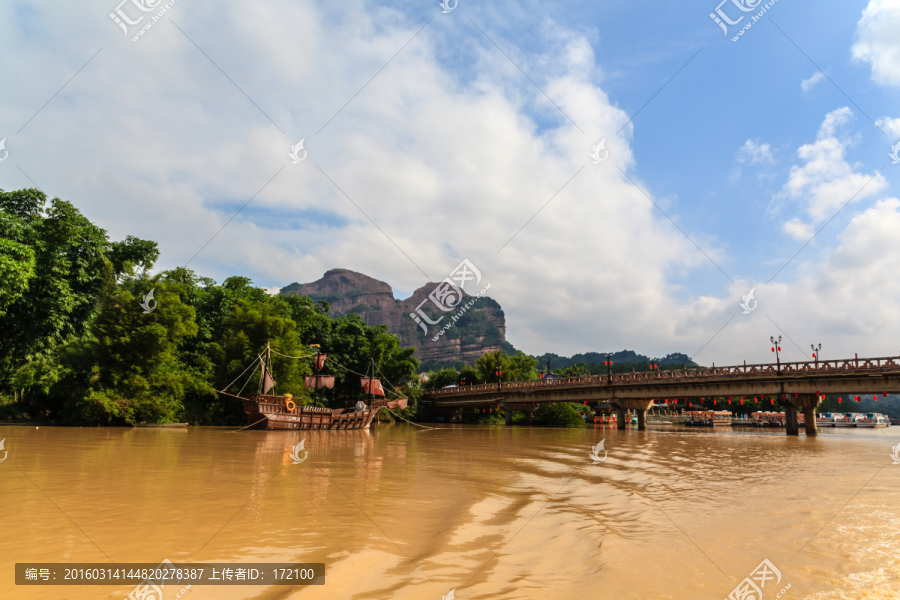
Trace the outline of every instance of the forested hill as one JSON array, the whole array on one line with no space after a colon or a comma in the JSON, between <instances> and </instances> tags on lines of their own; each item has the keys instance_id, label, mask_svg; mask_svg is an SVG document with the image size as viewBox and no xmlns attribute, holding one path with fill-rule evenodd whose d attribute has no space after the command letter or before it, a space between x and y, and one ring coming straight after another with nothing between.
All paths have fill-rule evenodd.
<instances>
[{"instance_id":1,"label":"forested hill","mask_svg":"<svg viewBox=\"0 0 900 600\"><path fill-rule=\"evenodd\" d=\"M651 358L627 349L612 353L612 360L614 365L621 364L632 364L636 365L653 363L665 366L674 365L680 367L684 364L688 367L698 366L684 353L673 353L661 358ZM559 368L568 367L578 363L601 365L607 360L606 353L588 352L566 357L551 353L546 353L537 357L539 367L544 368L549 360L553 368Z\"/></svg>"}]
</instances>

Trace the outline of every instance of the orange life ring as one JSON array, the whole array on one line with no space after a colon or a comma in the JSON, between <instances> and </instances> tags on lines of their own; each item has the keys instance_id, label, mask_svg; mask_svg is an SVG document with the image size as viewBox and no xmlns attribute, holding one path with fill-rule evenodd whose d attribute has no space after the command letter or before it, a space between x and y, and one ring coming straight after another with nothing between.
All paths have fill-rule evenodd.
<instances>
[{"instance_id":1,"label":"orange life ring","mask_svg":"<svg viewBox=\"0 0 900 600\"><path fill-rule=\"evenodd\" d=\"M292 411L295 409L296 405L293 400L289 399L285 401L285 406L288 411Z\"/></svg>"}]
</instances>

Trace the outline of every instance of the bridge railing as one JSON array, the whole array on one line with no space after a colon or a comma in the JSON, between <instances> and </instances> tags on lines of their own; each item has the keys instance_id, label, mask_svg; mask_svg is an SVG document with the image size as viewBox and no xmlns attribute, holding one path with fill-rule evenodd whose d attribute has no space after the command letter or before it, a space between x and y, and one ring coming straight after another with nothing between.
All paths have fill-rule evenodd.
<instances>
[{"instance_id":1,"label":"bridge railing","mask_svg":"<svg viewBox=\"0 0 900 600\"><path fill-rule=\"evenodd\" d=\"M900 357L868 358L860 358L819 361L789 362L778 364L770 363L764 364L717 367L716 366L674 370L637 372L612 374L611 383L641 382L655 380L702 379L720 377L772 375L790 375L823 374L853 371L868 371L890 369L900 369ZM428 393L442 395L494 390L498 391L522 388L534 389L561 385L572 386L583 385L587 386L606 385L610 383L610 377L605 374L579 377L568 377L520 382L492 383L429 391Z\"/></svg>"}]
</instances>

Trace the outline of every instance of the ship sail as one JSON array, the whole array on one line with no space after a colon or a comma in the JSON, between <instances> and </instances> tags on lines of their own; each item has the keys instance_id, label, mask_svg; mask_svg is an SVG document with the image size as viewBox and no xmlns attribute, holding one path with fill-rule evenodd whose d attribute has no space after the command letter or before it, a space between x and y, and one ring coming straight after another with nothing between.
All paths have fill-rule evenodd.
<instances>
[{"instance_id":1,"label":"ship sail","mask_svg":"<svg viewBox=\"0 0 900 600\"><path fill-rule=\"evenodd\" d=\"M263 387L262 385L263 394L267 394L275 385L275 381L271 375L265 363L262 361L262 379Z\"/></svg>"},{"instance_id":2,"label":"ship sail","mask_svg":"<svg viewBox=\"0 0 900 600\"><path fill-rule=\"evenodd\" d=\"M385 394L381 384L380 379L374 378L362 378L361 383L364 393L376 396L385 396Z\"/></svg>"},{"instance_id":3,"label":"ship sail","mask_svg":"<svg viewBox=\"0 0 900 600\"><path fill-rule=\"evenodd\" d=\"M305 383L308 388L319 389L326 388L333 389L335 384L335 376L305 376Z\"/></svg>"}]
</instances>

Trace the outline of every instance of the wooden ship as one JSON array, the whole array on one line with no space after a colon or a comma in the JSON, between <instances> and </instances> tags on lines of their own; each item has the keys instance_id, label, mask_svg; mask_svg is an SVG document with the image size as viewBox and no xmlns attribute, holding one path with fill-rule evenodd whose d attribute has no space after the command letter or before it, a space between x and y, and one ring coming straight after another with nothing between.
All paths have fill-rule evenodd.
<instances>
[{"instance_id":1,"label":"wooden ship","mask_svg":"<svg viewBox=\"0 0 900 600\"><path fill-rule=\"evenodd\" d=\"M362 393L366 396L355 402L345 402L345 408L335 409L297 404L291 394L279 395L271 394L276 384L271 372L271 348L267 345L266 356L260 355L251 367L259 362L260 374L258 392L246 398L237 395L243 402L249 428L260 430L302 430L321 429L330 430L367 429L381 408L392 410L406 408L408 398L404 397L392 400L387 400L380 379L374 377L374 363L372 367L372 376L361 378ZM305 378L305 385L315 391L334 388L335 377L320 374L328 355L316 352L313 366L316 374Z\"/></svg>"}]
</instances>

